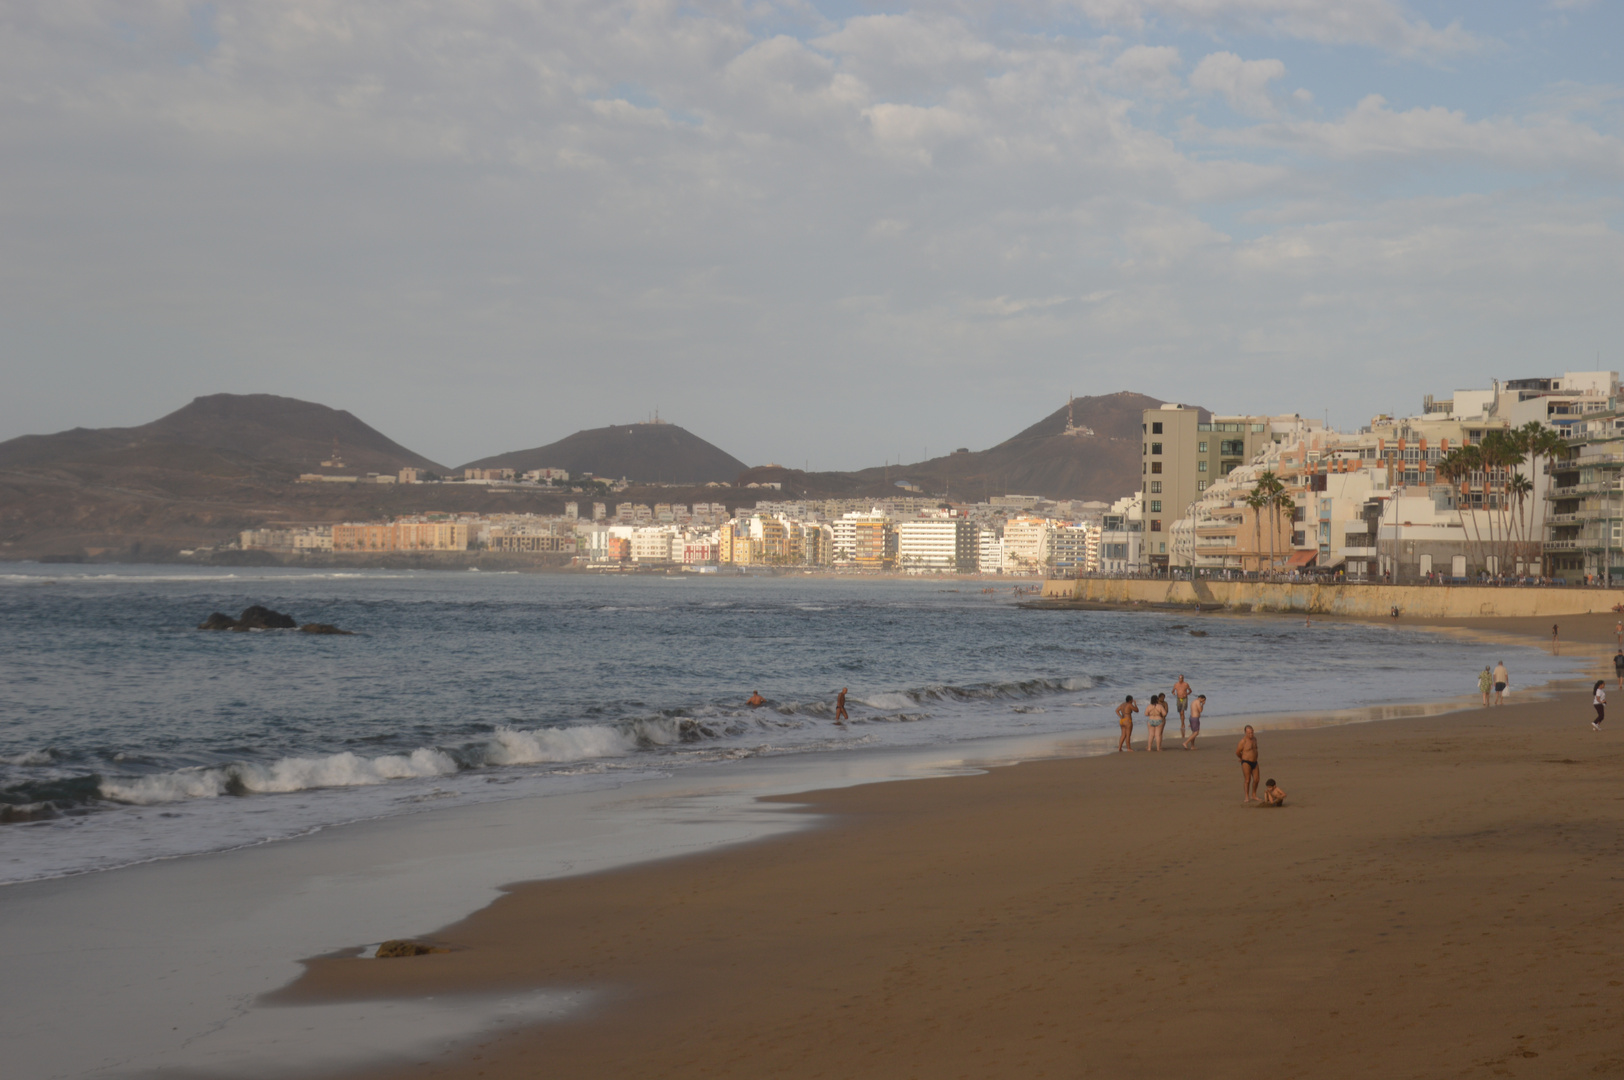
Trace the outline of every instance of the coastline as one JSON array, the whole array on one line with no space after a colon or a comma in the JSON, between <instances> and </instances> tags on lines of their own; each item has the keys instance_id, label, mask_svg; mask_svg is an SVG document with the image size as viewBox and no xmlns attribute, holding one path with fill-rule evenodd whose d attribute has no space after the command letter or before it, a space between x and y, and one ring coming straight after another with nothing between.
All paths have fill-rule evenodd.
<instances>
[{"instance_id":1,"label":"coastline","mask_svg":"<svg viewBox=\"0 0 1624 1080\"><path fill-rule=\"evenodd\" d=\"M1069 1075L1241 1075L1260 1060L1231 1036L1248 1025L1268 1035L1268 1061L1292 1075L1398 1074L1428 1076L1487 1063L1499 1068L1624 1068L1624 1055L1609 1057L1622 1013L1607 1001L1608 966L1624 937L1601 924L1611 910L1608 830L1624 818L1605 785L1624 774L1624 754L1587 728L1587 693L1562 687L1549 697L1389 722L1264 729L1264 766L1292 795L1282 812L1240 807L1228 742L1215 738L1193 753L1049 759L913 784L881 783L774 798L820 818L818 827L680 858L507 887L497 901L430 936L452 952L379 965L330 956L307 961L305 974L270 1000L305 1004L536 990L594 992L596 1005L558 1021L511 1028L364 1073L380 1077L530 1075L539 1060L555 1075L1035 1075L1047 1069ZM1611 644L1614 616L1566 617L1569 645L1594 653ZM1439 620L1439 628L1512 635L1539 644L1543 620ZM1365 1048L1373 1023L1398 1046L1384 1057ZM1579 797L1551 799L1537 785L1565 784ZM1553 753L1529 755L1537 735L1555 738ZM1550 1011L1539 1024L1525 1020L1533 1006Z\"/></svg>"}]
</instances>

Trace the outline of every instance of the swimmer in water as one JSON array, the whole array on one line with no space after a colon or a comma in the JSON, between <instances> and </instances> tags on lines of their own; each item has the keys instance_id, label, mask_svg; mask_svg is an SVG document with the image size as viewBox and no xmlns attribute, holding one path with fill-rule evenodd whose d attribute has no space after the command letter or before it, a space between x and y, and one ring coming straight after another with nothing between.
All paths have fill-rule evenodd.
<instances>
[{"instance_id":1,"label":"swimmer in water","mask_svg":"<svg viewBox=\"0 0 1624 1080\"><path fill-rule=\"evenodd\" d=\"M845 686L837 695L835 719L836 723L842 724L845 720L849 719L845 704L847 689Z\"/></svg>"},{"instance_id":2,"label":"swimmer in water","mask_svg":"<svg viewBox=\"0 0 1624 1080\"><path fill-rule=\"evenodd\" d=\"M746 704L753 708L762 706L766 704L766 700L759 693L759 691L754 691Z\"/></svg>"}]
</instances>

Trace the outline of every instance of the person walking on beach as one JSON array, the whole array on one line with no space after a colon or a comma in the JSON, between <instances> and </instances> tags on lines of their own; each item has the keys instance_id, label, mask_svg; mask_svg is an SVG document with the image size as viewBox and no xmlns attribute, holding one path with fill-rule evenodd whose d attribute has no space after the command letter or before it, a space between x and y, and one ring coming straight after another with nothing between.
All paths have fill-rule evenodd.
<instances>
[{"instance_id":1,"label":"person walking on beach","mask_svg":"<svg viewBox=\"0 0 1624 1080\"><path fill-rule=\"evenodd\" d=\"M1145 710L1148 729L1147 751L1162 751L1162 738L1169 712L1165 694L1153 695L1151 703Z\"/></svg>"},{"instance_id":2,"label":"person walking on beach","mask_svg":"<svg viewBox=\"0 0 1624 1080\"><path fill-rule=\"evenodd\" d=\"M1593 703L1596 715L1592 723L1593 730L1600 731L1600 726L1604 719L1606 697L1605 692L1605 680L1596 680L1593 689Z\"/></svg>"},{"instance_id":3,"label":"person walking on beach","mask_svg":"<svg viewBox=\"0 0 1624 1080\"><path fill-rule=\"evenodd\" d=\"M1257 801L1257 789L1260 775L1258 762L1259 748L1253 727L1247 724L1235 752L1243 771L1243 804Z\"/></svg>"},{"instance_id":4,"label":"person walking on beach","mask_svg":"<svg viewBox=\"0 0 1624 1080\"><path fill-rule=\"evenodd\" d=\"M1192 749L1200 730L1200 720L1207 699L1205 695L1198 695L1192 705L1189 722L1189 734L1182 744L1186 750Z\"/></svg>"},{"instance_id":5,"label":"person walking on beach","mask_svg":"<svg viewBox=\"0 0 1624 1080\"><path fill-rule=\"evenodd\" d=\"M837 696L835 716L835 722L843 725L844 721L849 719L845 704L845 701L848 688L843 687Z\"/></svg>"},{"instance_id":6,"label":"person walking on beach","mask_svg":"<svg viewBox=\"0 0 1624 1080\"><path fill-rule=\"evenodd\" d=\"M1180 738L1184 739L1186 732L1186 717L1191 689L1182 672L1173 687L1174 694L1180 719Z\"/></svg>"},{"instance_id":7,"label":"person walking on beach","mask_svg":"<svg viewBox=\"0 0 1624 1080\"><path fill-rule=\"evenodd\" d=\"M1552 630L1552 634L1553 654L1556 653L1559 647L1558 625L1553 623Z\"/></svg>"},{"instance_id":8,"label":"person walking on beach","mask_svg":"<svg viewBox=\"0 0 1624 1080\"><path fill-rule=\"evenodd\" d=\"M1620 647L1613 660L1616 675L1618 679L1620 689L1624 691L1624 647Z\"/></svg>"},{"instance_id":9,"label":"person walking on beach","mask_svg":"<svg viewBox=\"0 0 1624 1080\"><path fill-rule=\"evenodd\" d=\"M1503 661L1499 661L1493 672L1494 694L1493 705L1503 705L1503 694L1507 687L1509 680L1508 672Z\"/></svg>"},{"instance_id":10,"label":"person walking on beach","mask_svg":"<svg viewBox=\"0 0 1624 1080\"><path fill-rule=\"evenodd\" d=\"M1478 677L1478 688L1482 696L1484 706L1490 705L1490 694L1493 682L1493 677L1490 666L1486 665Z\"/></svg>"},{"instance_id":11,"label":"person walking on beach","mask_svg":"<svg viewBox=\"0 0 1624 1080\"><path fill-rule=\"evenodd\" d=\"M1119 740L1118 751L1134 752L1131 743L1133 724L1132 716L1138 708L1132 695L1127 695L1123 704L1119 705L1116 710L1121 728L1121 736Z\"/></svg>"}]
</instances>

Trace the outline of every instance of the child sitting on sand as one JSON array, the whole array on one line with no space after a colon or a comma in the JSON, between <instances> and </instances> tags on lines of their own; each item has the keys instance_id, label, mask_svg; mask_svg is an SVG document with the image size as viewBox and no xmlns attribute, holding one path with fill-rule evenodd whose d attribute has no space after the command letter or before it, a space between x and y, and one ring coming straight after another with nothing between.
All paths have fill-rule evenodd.
<instances>
[{"instance_id":1,"label":"child sitting on sand","mask_svg":"<svg viewBox=\"0 0 1624 1080\"><path fill-rule=\"evenodd\" d=\"M1278 787L1273 779L1267 779L1265 783L1262 806L1283 806L1286 794L1282 788Z\"/></svg>"}]
</instances>

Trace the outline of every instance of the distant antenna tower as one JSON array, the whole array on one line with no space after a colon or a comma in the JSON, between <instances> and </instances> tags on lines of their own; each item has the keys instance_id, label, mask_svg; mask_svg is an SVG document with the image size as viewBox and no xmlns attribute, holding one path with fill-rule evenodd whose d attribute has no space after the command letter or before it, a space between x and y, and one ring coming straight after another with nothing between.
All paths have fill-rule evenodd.
<instances>
[{"instance_id":1,"label":"distant antenna tower","mask_svg":"<svg viewBox=\"0 0 1624 1080\"><path fill-rule=\"evenodd\" d=\"M1095 432L1090 427L1075 425L1073 413L1074 401L1074 395L1068 395L1067 420L1064 434L1071 436L1088 437L1094 436Z\"/></svg>"}]
</instances>

